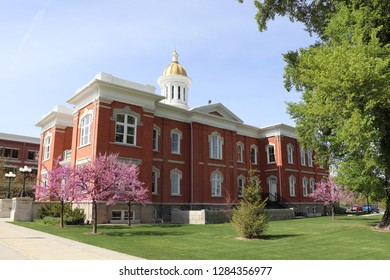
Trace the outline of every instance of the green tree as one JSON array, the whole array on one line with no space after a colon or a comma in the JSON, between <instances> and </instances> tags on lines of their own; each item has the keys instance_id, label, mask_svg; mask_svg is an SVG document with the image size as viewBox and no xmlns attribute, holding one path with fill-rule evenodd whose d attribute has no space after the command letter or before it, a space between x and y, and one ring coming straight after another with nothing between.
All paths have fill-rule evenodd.
<instances>
[{"instance_id":1,"label":"green tree","mask_svg":"<svg viewBox=\"0 0 390 280\"><path fill-rule=\"evenodd\" d=\"M265 211L265 206L268 199L262 200L261 196L262 190L259 185L253 170L248 173L247 183L243 189L243 198L238 204L237 208L233 209L233 213L231 222L234 227L241 237L248 238L260 238L268 228L268 217Z\"/></svg>"},{"instance_id":2,"label":"green tree","mask_svg":"<svg viewBox=\"0 0 390 280\"><path fill-rule=\"evenodd\" d=\"M338 12L338 7L341 5L347 5L353 8L356 8L363 4L371 10L376 12L379 17L373 18L367 18L367 25L373 27L383 26L382 27L378 34L378 37L382 43L386 43L390 42L390 6L388 1L378 0L322 0L318 1L308 0L254 0L254 4L258 10L255 18L258 24L259 29L261 32L267 30L267 24L270 20L274 20L278 16L287 16L292 22L297 21L303 23L306 30L311 34L316 34L322 39L326 38L324 31L329 19ZM242 4L245 0L238 0Z\"/></svg>"},{"instance_id":3,"label":"green tree","mask_svg":"<svg viewBox=\"0 0 390 280\"><path fill-rule=\"evenodd\" d=\"M315 45L285 54L285 86L288 91L294 88L303 95L300 103L288 103L288 111L296 122L296 128L301 142L306 146L314 149L317 155L316 160L324 164L330 164L336 168L337 180L365 194L380 196L386 201L386 211L379 228L390 228L390 94L389 90L390 48L390 6L387 1L372 0L324 1L268 1L254 1L259 10L257 17L260 30L266 30L266 21L274 19L276 15L289 16L291 20L304 22L308 31L317 33L319 40ZM317 10L322 13L312 13Z\"/></svg>"}]
</instances>

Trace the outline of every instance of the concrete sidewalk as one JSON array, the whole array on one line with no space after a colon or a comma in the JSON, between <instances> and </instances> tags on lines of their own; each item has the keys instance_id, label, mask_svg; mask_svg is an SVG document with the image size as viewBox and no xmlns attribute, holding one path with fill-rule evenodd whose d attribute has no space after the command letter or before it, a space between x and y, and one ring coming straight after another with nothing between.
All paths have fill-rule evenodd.
<instances>
[{"instance_id":1,"label":"concrete sidewalk","mask_svg":"<svg viewBox=\"0 0 390 280\"><path fill-rule=\"evenodd\" d=\"M75 241L34 230L7 223L10 219L4 218L0 218L0 260L26 260L30 259L37 260L141 260L142 258L135 257L130 255L124 254Z\"/></svg>"}]
</instances>

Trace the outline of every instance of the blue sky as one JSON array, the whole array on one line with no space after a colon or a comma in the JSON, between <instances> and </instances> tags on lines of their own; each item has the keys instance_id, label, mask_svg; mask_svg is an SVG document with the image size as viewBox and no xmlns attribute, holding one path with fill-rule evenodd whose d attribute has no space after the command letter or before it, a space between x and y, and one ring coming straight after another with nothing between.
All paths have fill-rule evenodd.
<instances>
[{"instance_id":1,"label":"blue sky","mask_svg":"<svg viewBox=\"0 0 390 280\"><path fill-rule=\"evenodd\" d=\"M1 105L0 114L0 132L40 137L40 129L34 125L57 104L72 107L65 102L79 88L86 84L99 72L105 72L134 82L153 85L157 88L156 93L160 93L156 80L171 61L171 55L175 47L180 55L179 61L186 69L193 82L189 94L189 106L194 107L205 105L210 99L214 103L221 102L246 123L260 127L282 122L290 125L294 124L286 112L285 101L299 101L299 94L287 92L283 86L283 53L307 46L315 41L303 29L302 25L280 18L270 23L267 32L260 33L254 18L256 10L251 0L241 4L234 0L159 0L137 1L115 0L110 1L48 0L18 0L12 1L0 0L0 66Z\"/></svg>"}]
</instances>

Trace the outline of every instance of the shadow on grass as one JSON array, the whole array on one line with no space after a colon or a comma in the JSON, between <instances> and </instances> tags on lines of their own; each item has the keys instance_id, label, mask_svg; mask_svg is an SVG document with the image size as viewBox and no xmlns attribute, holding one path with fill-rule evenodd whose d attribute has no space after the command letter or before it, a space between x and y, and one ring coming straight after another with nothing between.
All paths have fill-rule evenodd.
<instances>
[{"instance_id":1,"label":"shadow on grass","mask_svg":"<svg viewBox=\"0 0 390 280\"><path fill-rule=\"evenodd\" d=\"M282 234L278 235L266 235L261 239L268 240L277 240L286 238L290 238L294 237L303 236L303 234Z\"/></svg>"},{"instance_id":2,"label":"shadow on grass","mask_svg":"<svg viewBox=\"0 0 390 280\"><path fill-rule=\"evenodd\" d=\"M176 232L169 231L171 232L155 231L113 231L111 232L101 232L102 235L111 236L159 236L180 236L193 234L194 233L175 231Z\"/></svg>"},{"instance_id":3,"label":"shadow on grass","mask_svg":"<svg viewBox=\"0 0 390 280\"><path fill-rule=\"evenodd\" d=\"M126 229L134 229L140 226L141 226L144 228L157 228L155 229L164 228L175 228L182 227L182 225L176 224L132 224L130 228L128 225L121 224L115 225L117 224L112 224L110 225L99 225L98 227L101 229L115 229L119 230Z\"/></svg>"}]
</instances>

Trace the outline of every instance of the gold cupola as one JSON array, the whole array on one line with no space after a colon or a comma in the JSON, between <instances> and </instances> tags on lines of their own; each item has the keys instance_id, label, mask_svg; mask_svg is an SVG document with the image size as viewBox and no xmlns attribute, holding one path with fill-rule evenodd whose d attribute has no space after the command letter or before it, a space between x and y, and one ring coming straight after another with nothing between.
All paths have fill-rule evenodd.
<instances>
[{"instance_id":1,"label":"gold cupola","mask_svg":"<svg viewBox=\"0 0 390 280\"><path fill-rule=\"evenodd\" d=\"M179 65L178 59L179 55L175 49L172 55L172 61L164 70L162 76L159 77L157 81L161 89L161 94L166 98L160 102L184 109L189 110L188 102L189 98L189 87L193 81L187 76L187 73L183 66Z\"/></svg>"},{"instance_id":2,"label":"gold cupola","mask_svg":"<svg viewBox=\"0 0 390 280\"><path fill-rule=\"evenodd\" d=\"M172 75L178 75L187 76L187 73L183 66L178 62L178 59L179 55L176 50L175 50L172 55L172 60L171 64L167 66L163 72L163 76Z\"/></svg>"}]
</instances>

